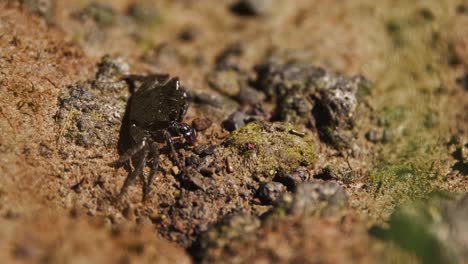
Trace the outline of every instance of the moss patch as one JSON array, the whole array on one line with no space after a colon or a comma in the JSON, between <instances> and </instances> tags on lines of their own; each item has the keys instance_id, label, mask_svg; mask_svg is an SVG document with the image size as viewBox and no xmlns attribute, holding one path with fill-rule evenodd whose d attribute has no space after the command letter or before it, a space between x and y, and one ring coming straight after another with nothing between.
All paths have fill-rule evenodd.
<instances>
[{"instance_id":1,"label":"moss patch","mask_svg":"<svg viewBox=\"0 0 468 264\"><path fill-rule=\"evenodd\" d=\"M381 208L383 212L391 212L394 207L405 203L409 201L413 201L419 198L425 197L426 195L434 190L433 182L436 178L432 173L421 169L417 169L411 166L405 165L388 165L371 173L369 178L370 184L374 190L374 195L379 203L381 203Z\"/></svg>"},{"instance_id":2,"label":"moss patch","mask_svg":"<svg viewBox=\"0 0 468 264\"><path fill-rule=\"evenodd\" d=\"M288 123L253 122L233 132L227 141L228 145L236 149L239 154L244 158L244 165L248 167L253 172L264 174L271 174L277 170L290 171L300 166L313 167L315 156L312 139L309 135L300 136L290 132L296 130L294 126Z\"/></svg>"}]
</instances>

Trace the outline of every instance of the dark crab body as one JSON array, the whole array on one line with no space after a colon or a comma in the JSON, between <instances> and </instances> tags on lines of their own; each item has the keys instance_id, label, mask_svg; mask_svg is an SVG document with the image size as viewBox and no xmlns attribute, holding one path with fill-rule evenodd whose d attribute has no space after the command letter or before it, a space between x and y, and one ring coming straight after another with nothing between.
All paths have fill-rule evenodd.
<instances>
[{"instance_id":1,"label":"dark crab body","mask_svg":"<svg viewBox=\"0 0 468 264\"><path fill-rule=\"evenodd\" d=\"M169 75L152 75L146 76L130 75L125 78L133 86L134 81L142 82L139 89L133 93L129 103L129 132L131 139L131 146L114 164L118 166L122 165L136 157L135 167L129 174L126 179L120 192L122 196L130 184L139 176L143 183L143 200L145 200L149 194L153 179L158 167L160 149L158 143L166 142L170 149L173 160L181 167L173 144L172 137L177 136L183 136L188 143L193 144L196 139L195 131L187 124L181 122L188 108L187 97L185 90L180 86L179 78L170 78ZM144 168L150 156L153 161L150 172L146 178L144 174Z\"/></svg>"}]
</instances>

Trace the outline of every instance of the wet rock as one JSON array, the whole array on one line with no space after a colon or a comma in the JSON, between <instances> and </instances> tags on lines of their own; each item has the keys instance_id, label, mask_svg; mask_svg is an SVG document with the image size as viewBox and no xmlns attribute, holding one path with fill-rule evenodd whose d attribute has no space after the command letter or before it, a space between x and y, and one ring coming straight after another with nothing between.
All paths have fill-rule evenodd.
<instances>
[{"instance_id":1,"label":"wet rock","mask_svg":"<svg viewBox=\"0 0 468 264\"><path fill-rule=\"evenodd\" d=\"M288 214L305 216L316 215L332 215L337 213L347 207L347 197L346 193L341 185L335 182L329 182L316 181L312 182L309 182L299 185L296 191L291 195L288 194L283 197L282 205L278 208L283 208Z\"/></svg>"},{"instance_id":2,"label":"wet rock","mask_svg":"<svg viewBox=\"0 0 468 264\"><path fill-rule=\"evenodd\" d=\"M255 67L257 74L255 87L265 93L267 99L275 103L275 108L273 118L275 120L285 121L317 128L323 140L337 147L346 147L354 136L351 131L353 127L353 115L358 104L358 91L368 89L368 82L361 76L348 77L338 74L334 74L314 66L297 62L292 62L283 64L268 61Z\"/></svg>"},{"instance_id":3,"label":"wet rock","mask_svg":"<svg viewBox=\"0 0 468 264\"><path fill-rule=\"evenodd\" d=\"M388 227L375 226L371 228L370 233L382 239L393 241L404 248L413 252L418 256L423 263L465 263L468 259L468 232L466 228L466 223L468 220L468 195L463 195L439 192L431 195L430 198L424 201L418 201L407 205L399 209L392 214L388 223Z\"/></svg>"},{"instance_id":4,"label":"wet rock","mask_svg":"<svg viewBox=\"0 0 468 264\"><path fill-rule=\"evenodd\" d=\"M299 169L291 173L287 173L282 171L277 172L273 180L281 183L287 187L288 191L295 191L299 185L300 184L305 181L309 180L311 178L310 173L310 172L305 169Z\"/></svg>"},{"instance_id":5,"label":"wet rock","mask_svg":"<svg viewBox=\"0 0 468 264\"><path fill-rule=\"evenodd\" d=\"M269 15L275 12L282 0L240 0L231 7L231 10L235 13L239 15L248 16L258 16Z\"/></svg>"},{"instance_id":6,"label":"wet rock","mask_svg":"<svg viewBox=\"0 0 468 264\"><path fill-rule=\"evenodd\" d=\"M227 146L234 148L244 159L243 165L258 176L268 174L270 180L277 170L281 170L287 172L294 170L301 166L308 168L313 167L315 158L314 146L309 134L302 137L289 133L289 131L295 129L294 126L288 123L271 123L263 121L255 121L244 126L232 132L230 136L226 141Z\"/></svg>"},{"instance_id":7,"label":"wet rock","mask_svg":"<svg viewBox=\"0 0 468 264\"><path fill-rule=\"evenodd\" d=\"M242 112L236 111L229 116L228 119L223 122L223 126L226 130L231 131L237 130L238 129L246 125L246 123L253 121L253 119L248 115Z\"/></svg>"},{"instance_id":8,"label":"wet rock","mask_svg":"<svg viewBox=\"0 0 468 264\"><path fill-rule=\"evenodd\" d=\"M261 184L258 190L256 195L261 201L264 204L270 205L275 203L281 196L286 190L286 186L278 182L271 182L267 183Z\"/></svg>"}]
</instances>

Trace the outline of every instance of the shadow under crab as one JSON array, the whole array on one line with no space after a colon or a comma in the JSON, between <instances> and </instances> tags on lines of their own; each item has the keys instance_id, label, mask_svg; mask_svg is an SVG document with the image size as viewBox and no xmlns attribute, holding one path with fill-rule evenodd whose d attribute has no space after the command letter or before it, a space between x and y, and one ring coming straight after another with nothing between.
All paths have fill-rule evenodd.
<instances>
[{"instance_id":1,"label":"shadow under crab","mask_svg":"<svg viewBox=\"0 0 468 264\"><path fill-rule=\"evenodd\" d=\"M187 95L184 89L180 85L180 80L176 77L172 78L168 75L150 75L146 76L134 75L129 75L124 78L129 84L131 96L128 102L120 133L119 145L120 157L112 164L116 167L124 166L129 172L120 191L119 198L125 193L129 185L139 176L143 184L143 201L146 200L151 190L151 186L159 166L160 143L166 143L170 150L171 157L178 166L182 167L172 139L175 136L184 136L186 143L194 144L196 140L196 134L194 129L189 125L182 122L188 108ZM150 158L152 161L151 168L149 174L145 177L144 169ZM132 171L130 164L131 159L134 161L134 168ZM135 82L141 83L135 91Z\"/></svg>"}]
</instances>

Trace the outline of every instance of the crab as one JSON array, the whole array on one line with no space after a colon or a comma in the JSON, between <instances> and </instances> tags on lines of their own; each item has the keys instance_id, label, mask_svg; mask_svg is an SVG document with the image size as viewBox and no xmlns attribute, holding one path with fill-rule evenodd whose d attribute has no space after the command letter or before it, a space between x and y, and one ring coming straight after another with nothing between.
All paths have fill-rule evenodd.
<instances>
[{"instance_id":1,"label":"crab","mask_svg":"<svg viewBox=\"0 0 468 264\"><path fill-rule=\"evenodd\" d=\"M135 88L135 81L140 82L140 87L135 91L133 91L127 106L128 124L128 131L130 142L130 147L111 165L119 167L133 160L135 165L133 170L130 169L127 177L124 182L119 194L119 198L126 193L128 186L134 182L138 176L143 183L143 201L145 201L149 195L154 178L159 166L160 144L165 143L169 147L172 160L181 168L182 166L174 146L173 137L180 137L185 139L185 143L194 145L196 140L196 132L190 125L182 122L188 107L186 90L181 87L178 77L170 78L170 76L165 74L155 74L147 76L133 75L124 76L124 79L129 83L131 88ZM144 169L151 158L152 162L149 174L145 177Z\"/></svg>"}]
</instances>

